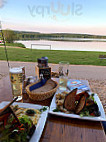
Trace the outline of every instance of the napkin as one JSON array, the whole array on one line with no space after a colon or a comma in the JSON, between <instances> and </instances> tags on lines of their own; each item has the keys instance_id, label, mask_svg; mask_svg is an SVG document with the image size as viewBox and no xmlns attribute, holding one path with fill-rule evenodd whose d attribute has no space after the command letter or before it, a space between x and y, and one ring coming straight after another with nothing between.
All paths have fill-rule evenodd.
<instances>
[{"instance_id":1,"label":"napkin","mask_svg":"<svg viewBox=\"0 0 106 142\"><path fill-rule=\"evenodd\" d=\"M29 87L29 90L32 91L36 89L41 87L46 83L47 79L41 79L40 82L37 83Z\"/></svg>"}]
</instances>

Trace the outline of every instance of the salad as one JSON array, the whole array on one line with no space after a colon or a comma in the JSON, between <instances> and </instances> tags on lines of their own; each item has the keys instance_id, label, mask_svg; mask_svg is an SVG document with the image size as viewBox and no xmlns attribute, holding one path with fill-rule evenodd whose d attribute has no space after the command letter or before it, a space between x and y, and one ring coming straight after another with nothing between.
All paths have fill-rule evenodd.
<instances>
[{"instance_id":1,"label":"salad","mask_svg":"<svg viewBox=\"0 0 106 142\"><path fill-rule=\"evenodd\" d=\"M99 110L98 106L95 100L94 99L94 94L90 94L86 91L80 92L82 93L77 94L77 88L75 89L70 92L69 93L64 91L64 92L56 94L56 109L52 110L55 112L59 112L57 111L63 112L69 114L76 114L81 116L82 117L86 116L97 117L101 115L100 111Z\"/></svg>"},{"instance_id":2,"label":"salad","mask_svg":"<svg viewBox=\"0 0 106 142\"><path fill-rule=\"evenodd\" d=\"M19 122L16 120L13 114L10 114L7 119L7 121L4 126L0 121L0 142L28 142L32 136L36 128L37 123L40 117L42 112L46 110L47 108L44 107L41 109L24 108L22 108L17 105L15 106L11 106L12 109L15 113L18 118Z\"/></svg>"}]
</instances>

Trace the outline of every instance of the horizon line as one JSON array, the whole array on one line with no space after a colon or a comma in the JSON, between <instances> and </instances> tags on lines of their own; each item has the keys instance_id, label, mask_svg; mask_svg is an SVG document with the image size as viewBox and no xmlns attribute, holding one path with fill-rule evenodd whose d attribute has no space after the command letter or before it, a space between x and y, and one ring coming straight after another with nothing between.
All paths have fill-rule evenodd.
<instances>
[{"instance_id":1,"label":"horizon line","mask_svg":"<svg viewBox=\"0 0 106 142\"><path fill-rule=\"evenodd\" d=\"M83 33L81 33L77 32L79 33L75 32L69 32L71 33L67 32L42 32L38 31L26 30L19 30L15 29L5 28L6 29L3 28L2 30L10 30L15 31L26 32L30 32L44 34L44 33L47 34L56 34L54 33L59 34L76 34L89 35L102 36L106 36L106 35L95 34L94 32L94 34L86 33L81 32Z\"/></svg>"}]
</instances>

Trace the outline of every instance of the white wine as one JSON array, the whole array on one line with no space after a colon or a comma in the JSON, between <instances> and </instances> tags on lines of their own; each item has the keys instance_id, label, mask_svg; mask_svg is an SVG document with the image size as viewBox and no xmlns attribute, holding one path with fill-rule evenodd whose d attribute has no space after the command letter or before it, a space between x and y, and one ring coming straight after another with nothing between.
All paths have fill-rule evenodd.
<instances>
[{"instance_id":1,"label":"white wine","mask_svg":"<svg viewBox=\"0 0 106 142\"><path fill-rule=\"evenodd\" d=\"M68 78L63 76L62 75L59 79L59 89L62 90L66 90L67 84L67 82Z\"/></svg>"},{"instance_id":2,"label":"white wine","mask_svg":"<svg viewBox=\"0 0 106 142\"><path fill-rule=\"evenodd\" d=\"M22 87L23 77L22 68L11 68L10 71L10 77L12 89L13 94L13 98L17 97L18 96L17 102L18 101L22 99Z\"/></svg>"},{"instance_id":3,"label":"white wine","mask_svg":"<svg viewBox=\"0 0 106 142\"><path fill-rule=\"evenodd\" d=\"M66 90L67 88L67 84L69 69L69 62L65 61L61 61L60 63L59 61L59 89L62 90Z\"/></svg>"}]
</instances>

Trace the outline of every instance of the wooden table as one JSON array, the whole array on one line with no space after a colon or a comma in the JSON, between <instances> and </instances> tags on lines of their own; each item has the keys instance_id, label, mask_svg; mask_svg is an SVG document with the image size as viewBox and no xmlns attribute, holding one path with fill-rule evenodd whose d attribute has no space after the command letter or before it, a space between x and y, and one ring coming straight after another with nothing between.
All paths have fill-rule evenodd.
<instances>
[{"instance_id":1,"label":"wooden table","mask_svg":"<svg viewBox=\"0 0 106 142\"><path fill-rule=\"evenodd\" d=\"M44 130L41 137L40 142L106 142L106 138L105 133L102 126L100 122L87 121L76 119L62 117L51 115L49 113L47 120ZM12 99L12 94L11 87L9 79L9 77L8 76L1 80L0 81L0 102L5 101L11 101ZM37 103L39 104L46 105L50 105L51 98L48 100L41 102L31 102L28 97L29 96L25 95L24 98L23 102Z\"/></svg>"}]
</instances>

